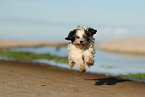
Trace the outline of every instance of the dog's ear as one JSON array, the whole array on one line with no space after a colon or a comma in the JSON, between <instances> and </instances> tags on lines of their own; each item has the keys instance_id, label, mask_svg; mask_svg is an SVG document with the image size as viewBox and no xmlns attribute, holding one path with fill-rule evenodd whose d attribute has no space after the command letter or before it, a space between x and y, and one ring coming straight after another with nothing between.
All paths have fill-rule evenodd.
<instances>
[{"instance_id":1,"label":"dog's ear","mask_svg":"<svg viewBox=\"0 0 145 97\"><path fill-rule=\"evenodd\" d=\"M88 28L88 33L93 36L95 33L96 35L97 30L96 30L92 28Z\"/></svg>"},{"instance_id":2,"label":"dog's ear","mask_svg":"<svg viewBox=\"0 0 145 97\"><path fill-rule=\"evenodd\" d=\"M70 41L74 40L76 32L76 30L74 30L70 32L68 36L69 37L64 38L67 40L72 40Z\"/></svg>"}]
</instances>

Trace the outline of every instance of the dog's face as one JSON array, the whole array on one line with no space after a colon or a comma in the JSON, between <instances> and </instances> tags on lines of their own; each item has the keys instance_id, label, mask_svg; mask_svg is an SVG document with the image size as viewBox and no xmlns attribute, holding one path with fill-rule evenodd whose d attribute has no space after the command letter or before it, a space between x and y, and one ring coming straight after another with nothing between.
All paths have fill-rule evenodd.
<instances>
[{"instance_id":1,"label":"dog's face","mask_svg":"<svg viewBox=\"0 0 145 97\"><path fill-rule=\"evenodd\" d=\"M88 43L92 38L95 33L96 35L97 30L96 30L92 28L88 28L84 29L83 27L80 27L80 29L75 29L69 33L68 37L64 38L67 40L71 40L71 42L75 45L76 45L81 48L86 47Z\"/></svg>"}]
</instances>

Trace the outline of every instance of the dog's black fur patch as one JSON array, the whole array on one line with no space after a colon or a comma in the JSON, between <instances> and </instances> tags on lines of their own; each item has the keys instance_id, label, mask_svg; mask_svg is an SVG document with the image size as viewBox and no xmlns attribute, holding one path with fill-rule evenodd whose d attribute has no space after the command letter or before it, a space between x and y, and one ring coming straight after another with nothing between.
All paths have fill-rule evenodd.
<instances>
[{"instance_id":1,"label":"dog's black fur patch","mask_svg":"<svg viewBox=\"0 0 145 97\"><path fill-rule=\"evenodd\" d=\"M71 40L73 43L75 40L75 35L77 31L76 29L72 31L71 31L68 36L69 37L64 38L67 40Z\"/></svg>"},{"instance_id":2,"label":"dog's black fur patch","mask_svg":"<svg viewBox=\"0 0 145 97\"><path fill-rule=\"evenodd\" d=\"M89 28L87 32L88 33L92 36L95 34L96 34L97 30L93 29L94 28Z\"/></svg>"},{"instance_id":3,"label":"dog's black fur patch","mask_svg":"<svg viewBox=\"0 0 145 97\"><path fill-rule=\"evenodd\" d=\"M85 30L85 34L87 35L87 40L89 41L94 34L96 34L97 30L96 30L92 28L87 29L89 30Z\"/></svg>"}]
</instances>

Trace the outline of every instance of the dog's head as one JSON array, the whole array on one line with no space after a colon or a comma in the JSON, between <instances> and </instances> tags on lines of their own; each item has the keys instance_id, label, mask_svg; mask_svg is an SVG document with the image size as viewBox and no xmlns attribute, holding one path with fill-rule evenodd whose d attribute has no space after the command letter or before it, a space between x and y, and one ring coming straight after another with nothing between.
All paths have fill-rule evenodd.
<instances>
[{"instance_id":1,"label":"dog's head","mask_svg":"<svg viewBox=\"0 0 145 97\"><path fill-rule=\"evenodd\" d=\"M64 39L69 40L74 44L80 47L81 48L87 46L87 45L90 41L92 38L95 33L96 35L97 30L94 29L89 27L83 26L82 27L78 26L78 27L69 33L69 35Z\"/></svg>"}]
</instances>

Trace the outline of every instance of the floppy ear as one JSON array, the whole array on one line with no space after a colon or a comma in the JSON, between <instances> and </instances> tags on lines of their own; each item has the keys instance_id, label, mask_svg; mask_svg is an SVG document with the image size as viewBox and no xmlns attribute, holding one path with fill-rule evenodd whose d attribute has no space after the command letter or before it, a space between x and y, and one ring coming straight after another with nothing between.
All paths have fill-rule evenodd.
<instances>
[{"instance_id":1,"label":"floppy ear","mask_svg":"<svg viewBox=\"0 0 145 97\"><path fill-rule=\"evenodd\" d=\"M92 28L88 28L88 33L89 31L90 35L94 36L92 35L96 34L97 30L96 30Z\"/></svg>"},{"instance_id":2,"label":"floppy ear","mask_svg":"<svg viewBox=\"0 0 145 97\"><path fill-rule=\"evenodd\" d=\"M76 32L76 30L74 30L70 32L68 36L69 37L64 38L67 40L74 40Z\"/></svg>"}]
</instances>

